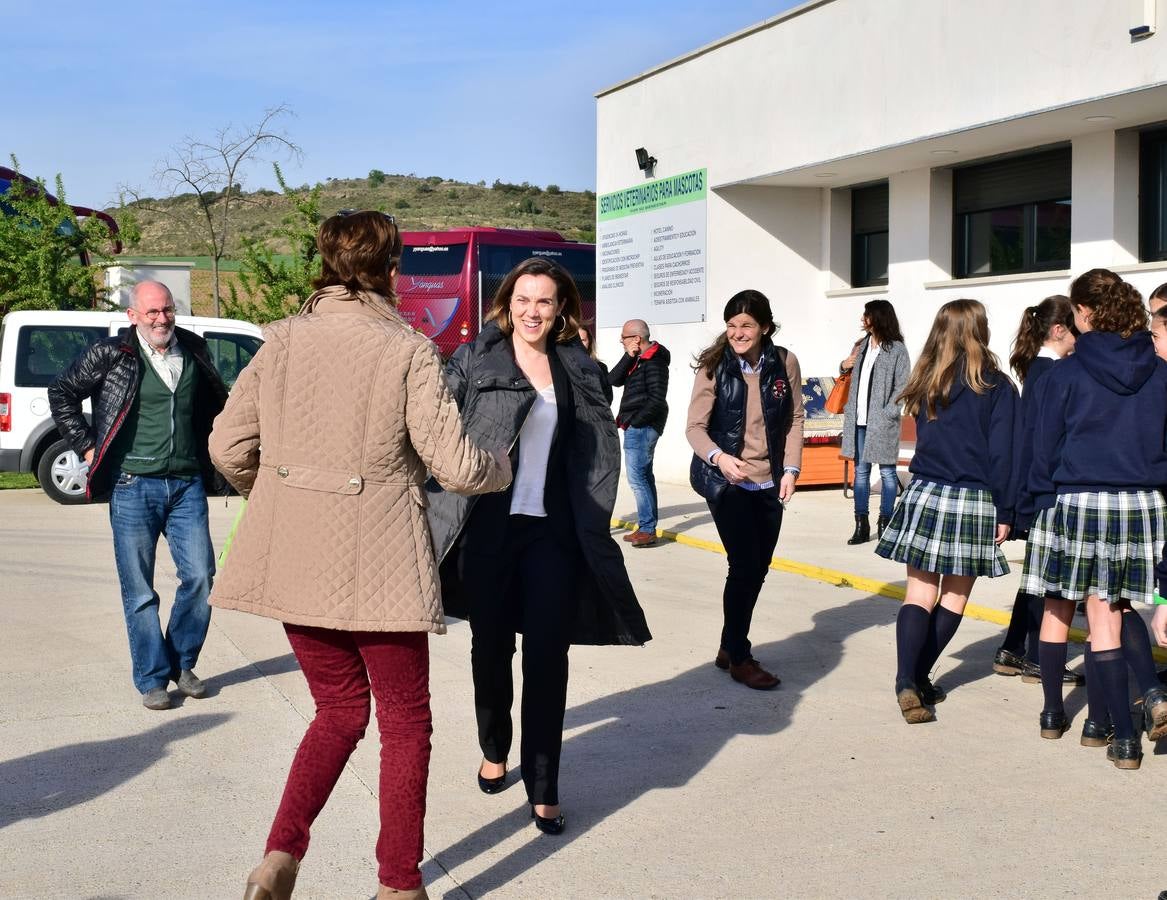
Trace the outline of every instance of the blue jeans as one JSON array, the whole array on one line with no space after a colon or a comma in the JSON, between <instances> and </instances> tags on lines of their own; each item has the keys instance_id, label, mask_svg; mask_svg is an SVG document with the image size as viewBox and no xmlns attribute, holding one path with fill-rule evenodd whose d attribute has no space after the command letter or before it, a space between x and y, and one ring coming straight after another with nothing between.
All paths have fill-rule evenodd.
<instances>
[{"instance_id":1,"label":"blue jeans","mask_svg":"<svg viewBox=\"0 0 1167 900\"><path fill-rule=\"evenodd\" d=\"M854 485L855 515L868 515L869 511L870 481L872 464L861 462L864 449L866 426L856 426L855 478ZM893 512L898 489L898 482L895 464L879 464L881 486L879 515L889 519Z\"/></svg>"},{"instance_id":2,"label":"blue jeans","mask_svg":"<svg viewBox=\"0 0 1167 900\"><path fill-rule=\"evenodd\" d=\"M653 460L656 444L661 433L650 427L630 428L624 430L624 451L628 481L636 501L638 531L655 533L657 527L658 511L657 491L653 471Z\"/></svg>"},{"instance_id":3,"label":"blue jeans","mask_svg":"<svg viewBox=\"0 0 1167 900\"><path fill-rule=\"evenodd\" d=\"M115 482L109 512L114 541L114 549L131 654L134 686L141 692L164 687L184 669L194 668L209 628L210 614L208 599L215 570L215 560L209 531L207 497L201 480L121 474ZM153 586L158 539L165 535L176 568L179 581L165 636L161 631L159 612L160 598Z\"/></svg>"}]
</instances>

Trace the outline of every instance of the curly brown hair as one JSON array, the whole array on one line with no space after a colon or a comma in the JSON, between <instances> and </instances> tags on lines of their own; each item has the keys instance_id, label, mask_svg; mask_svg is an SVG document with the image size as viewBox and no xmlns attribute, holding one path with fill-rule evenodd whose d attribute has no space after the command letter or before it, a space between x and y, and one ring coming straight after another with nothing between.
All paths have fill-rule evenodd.
<instances>
[{"instance_id":1,"label":"curly brown hair","mask_svg":"<svg viewBox=\"0 0 1167 900\"><path fill-rule=\"evenodd\" d=\"M1071 283L1069 299L1073 306L1090 309L1090 326L1093 330L1119 333L1125 340L1135 332L1148 330L1148 315L1139 291L1112 271L1097 267L1082 274Z\"/></svg>"}]
</instances>

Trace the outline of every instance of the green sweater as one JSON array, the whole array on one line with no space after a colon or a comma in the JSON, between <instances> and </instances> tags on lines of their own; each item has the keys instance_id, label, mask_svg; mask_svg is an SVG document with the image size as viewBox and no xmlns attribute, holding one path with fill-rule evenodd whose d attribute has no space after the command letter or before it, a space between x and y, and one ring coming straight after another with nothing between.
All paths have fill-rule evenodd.
<instances>
[{"instance_id":1,"label":"green sweater","mask_svg":"<svg viewBox=\"0 0 1167 900\"><path fill-rule=\"evenodd\" d=\"M198 375L195 360L184 351L184 365L177 388L173 394L157 373L139 343L138 351L143 373L139 389L109 452L111 471L153 476L197 477L200 472L194 437L194 406Z\"/></svg>"}]
</instances>

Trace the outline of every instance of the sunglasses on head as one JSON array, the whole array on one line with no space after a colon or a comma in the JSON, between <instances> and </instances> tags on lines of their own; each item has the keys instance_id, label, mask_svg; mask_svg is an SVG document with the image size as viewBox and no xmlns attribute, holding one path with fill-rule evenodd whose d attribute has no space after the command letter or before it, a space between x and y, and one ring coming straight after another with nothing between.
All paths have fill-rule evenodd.
<instances>
[{"instance_id":1,"label":"sunglasses on head","mask_svg":"<svg viewBox=\"0 0 1167 900\"><path fill-rule=\"evenodd\" d=\"M378 211L370 210L362 210L351 208L337 210L336 216L341 217L345 217L365 212L375 212L381 215L391 224L396 225L396 220L394 215Z\"/></svg>"}]
</instances>

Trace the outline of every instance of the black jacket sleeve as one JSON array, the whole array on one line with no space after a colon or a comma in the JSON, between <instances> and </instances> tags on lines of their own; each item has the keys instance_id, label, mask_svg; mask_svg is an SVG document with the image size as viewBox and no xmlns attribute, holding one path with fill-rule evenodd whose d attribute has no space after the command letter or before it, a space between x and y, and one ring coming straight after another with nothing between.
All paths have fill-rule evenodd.
<instances>
[{"instance_id":1,"label":"black jacket sleeve","mask_svg":"<svg viewBox=\"0 0 1167 900\"><path fill-rule=\"evenodd\" d=\"M115 361L117 351L104 341L89 348L49 385L47 391L51 414L60 433L78 455L83 457L85 452L96 446L96 436L94 430L86 420L82 411L82 403L97 392Z\"/></svg>"},{"instance_id":2,"label":"black jacket sleeve","mask_svg":"<svg viewBox=\"0 0 1167 900\"><path fill-rule=\"evenodd\" d=\"M629 371L636 359L626 352L608 374L609 385L613 387L622 387L627 379Z\"/></svg>"},{"instance_id":3,"label":"black jacket sleeve","mask_svg":"<svg viewBox=\"0 0 1167 900\"><path fill-rule=\"evenodd\" d=\"M667 414L667 394L669 375L668 366L660 359L654 357L642 362L637 370L642 382L640 402L635 410L626 416L628 427L645 427L653 423L662 421Z\"/></svg>"},{"instance_id":4,"label":"black jacket sleeve","mask_svg":"<svg viewBox=\"0 0 1167 900\"><path fill-rule=\"evenodd\" d=\"M606 399L610 405L613 400L614 394L611 382L611 374L605 364L597 359L596 361L601 373L601 387Z\"/></svg>"}]
</instances>

